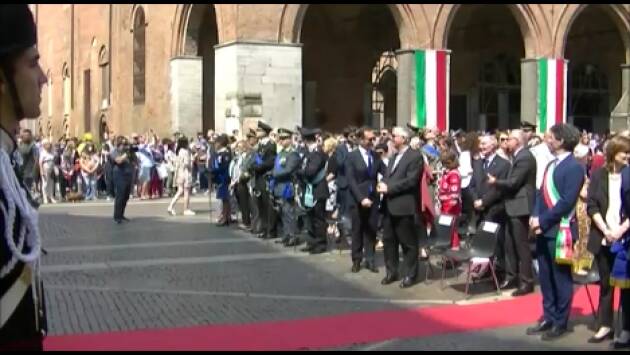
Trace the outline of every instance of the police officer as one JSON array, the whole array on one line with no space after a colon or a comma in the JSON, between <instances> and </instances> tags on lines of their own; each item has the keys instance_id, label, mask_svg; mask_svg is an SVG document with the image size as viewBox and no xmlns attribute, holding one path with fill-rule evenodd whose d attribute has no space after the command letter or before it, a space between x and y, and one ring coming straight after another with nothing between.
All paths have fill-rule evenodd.
<instances>
[{"instance_id":1,"label":"police officer","mask_svg":"<svg viewBox=\"0 0 630 355\"><path fill-rule=\"evenodd\" d=\"M24 119L35 119L40 116L41 90L47 80L39 63L39 54L35 46L37 41L36 28L32 14L26 4L12 5L0 3L0 266L0 351L19 350L42 350L45 333L47 328L43 289L39 274L40 255L42 250L38 222L38 212L21 178L16 173L17 165L15 159L16 144L14 137L19 128L19 122Z\"/></svg>"},{"instance_id":2,"label":"police officer","mask_svg":"<svg viewBox=\"0 0 630 355\"><path fill-rule=\"evenodd\" d=\"M253 191L259 219L261 230L257 237L264 239L269 239L275 230L273 228L275 224L270 225L269 221L275 222L276 216L271 204L270 194L267 188L267 179L272 170L276 154L276 144L269 138L269 134L273 129L263 122L259 121L256 132L259 141L255 153L253 165L254 187Z\"/></svg>"},{"instance_id":3,"label":"police officer","mask_svg":"<svg viewBox=\"0 0 630 355\"><path fill-rule=\"evenodd\" d=\"M212 180L216 185L216 198L222 202L222 210L221 215L217 223L218 226L225 226L229 225L231 217L229 185L230 180L229 171L229 167L231 159L231 155L228 149L229 141L227 135L223 134L216 138L216 153L212 156L211 171Z\"/></svg>"},{"instance_id":4,"label":"police officer","mask_svg":"<svg viewBox=\"0 0 630 355\"><path fill-rule=\"evenodd\" d=\"M279 211L282 227L282 238L280 242L286 245L296 238L297 230L297 223L295 207L295 193L293 184L295 173L300 167L300 158L293 148L292 143L292 136L293 132L287 129L280 128L278 131L278 142L280 146L280 150L277 155L274 163L274 167L272 175L273 179L273 197L276 202L275 205L279 207Z\"/></svg>"},{"instance_id":5,"label":"police officer","mask_svg":"<svg viewBox=\"0 0 630 355\"><path fill-rule=\"evenodd\" d=\"M118 224L129 220L124 216L127 203L131 193L134 175L134 165L136 162L136 157L137 147L130 145L126 137L120 135L117 139L116 149L110 154L114 165L113 172L113 180L115 193L114 216L114 221Z\"/></svg>"},{"instance_id":6,"label":"police officer","mask_svg":"<svg viewBox=\"0 0 630 355\"><path fill-rule=\"evenodd\" d=\"M328 157L322 150L317 141L317 135L321 133L319 129L310 129L304 128L301 133L306 146L307 150L301 169L298 173L302 180L303 184L302 206L307 209L308 229L309 239L306 247L300 250L312 254L319 254L325 252L327 248L325 207L329 193L325 177Z\"/></svg>"}]
</instances>

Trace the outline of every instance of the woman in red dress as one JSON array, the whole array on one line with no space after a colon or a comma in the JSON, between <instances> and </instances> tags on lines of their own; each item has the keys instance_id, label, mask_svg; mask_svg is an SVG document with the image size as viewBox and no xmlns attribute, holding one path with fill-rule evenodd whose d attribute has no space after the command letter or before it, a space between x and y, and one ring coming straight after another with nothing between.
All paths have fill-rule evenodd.
<instances>
[{"instance_id":1,"label":"woman in red dress","mask_svg":"<svg viewBox=\"0 0 630 355\"><path fill-rule=\"evenodd\" d=\"M459 167L457 156L451 151L446 151L441 154L440 159L445 170L438 184L438 198L440 202L440 213L451 215L457 219L461 213L462 209L461 196L461 177L458 171L458 165ZM460 239L456 228L455 228L451 237L451 248L455 250L459 249L460 243Z\"/></svg>"}]
</instances>

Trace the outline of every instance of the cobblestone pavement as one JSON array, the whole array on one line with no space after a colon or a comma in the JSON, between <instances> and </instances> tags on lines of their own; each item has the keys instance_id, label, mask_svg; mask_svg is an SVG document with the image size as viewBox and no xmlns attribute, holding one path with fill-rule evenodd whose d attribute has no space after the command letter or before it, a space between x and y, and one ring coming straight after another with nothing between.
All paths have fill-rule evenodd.
<instances>
[{"instance_id":1,"label":"cobblestone pavement","mask_svg":"<svg viewBox=\"0 0 630 355\"><path fill-rule=\"evenodd\" d=\"M167 201L131 201L127 210L128 223L117 225L112 220L113 203L101 202L67 205L48 205L41 208L40 220L44 247L48 252L42 261L49 315L50 336L162 328L174 328L214 324L236 324L321 317L350 313L438 306L464 302L463 284L441 289L437 280L402 290L395 284L384 287L379 284L384 274L382 251L377 252L380 271L377 275L364 270L357 274L351 274L349 252L336 250L320 255L310 255L267 241L258 240L249 234L233 228L216 227L210 224L208 198L196 197L191 205L199 214L191 217L166 215ZM524 327L511 327L503 329L444 335L419 339L390 340L384 343L358 344L342 348L355 350L376 349L426 349L511 348L538 349L546 346L523 335ZM552 349L582 349L589 332L577 325L575 333L548 347ZM478 284L473 289L473 301L491 302L507 297L493 295L490 285Z\"/></svg>"}]
</instances>

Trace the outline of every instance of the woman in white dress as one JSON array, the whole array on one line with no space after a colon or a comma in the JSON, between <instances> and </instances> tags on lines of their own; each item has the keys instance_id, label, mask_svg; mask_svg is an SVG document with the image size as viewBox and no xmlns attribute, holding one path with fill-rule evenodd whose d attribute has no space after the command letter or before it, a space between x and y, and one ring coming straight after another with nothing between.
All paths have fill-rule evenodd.
<instances>
[{"instance_id":1,"label":"woman in white dress","mask_svg":"<svg viewBox=\"0 0 630 355\"><path fill-rule=\"evenodd\" d=\"M183 214L188 216L195 215L195 212L190 209L190 194L193 180L192 171L192 164L193 160L192 155L188 148L188 138L183 137L178 140L177 154L177 158L175 162L175 173L174 180L177 186L177 191L170 203L167 212L174 216L176 215L174 208L174 206L183 194L184 199L184 210Z\"/></svg>"},{"instance_id":2,"label":"woman in white dress","mask_svg":"<svg viewBox=\"0 0 630 355\"><path fill-rule=\"evenodd\" d=\"M53 197L53 190L55 186L54 179L54 156L52 152L52 145L48 139L44 139L42 143L42 148L40 152L39 160L42 188L43 200L44 204L52 203L56 203L56 201Z\"/></svg>"}]
</instances>

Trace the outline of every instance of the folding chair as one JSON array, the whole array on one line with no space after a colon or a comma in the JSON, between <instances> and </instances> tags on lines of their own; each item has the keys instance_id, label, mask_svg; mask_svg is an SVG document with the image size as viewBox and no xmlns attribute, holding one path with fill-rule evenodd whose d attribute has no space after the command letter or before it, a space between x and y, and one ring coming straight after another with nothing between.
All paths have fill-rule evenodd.
<instances>
[{"instance_id":1,"label":"folding chair","mask_svg":"<svg viewBox=\"0 0 630 355\"><path fill-rule=\"evenodd\" d=\"M592 285L600 283L600 276L597 267L596 263L593 263L593 265L586 275L573 274L573 283L576 285L584 286L586 291L594 319L597 323L597 312L594 305L590 292L588 285Z\"/></svg>"},{"instance_id":2,"label":"folding chair","mask_svg":"<svg viewBox=\"0 0 630 355\"><path fill-rule=\"evenodd\" d=\"M433 272L432 266L430 261L431 255L441 254L451 247L451 236L455 227L456 217L452 215L443 214L436 217L434 227L436 229L435 238L428 238L428 243L426 247L427 253L427 260L426 258L427 265L425 275L425 283L428 283L429 277L429 271ZM447 261L442 259L443 264Z\"/></svg>"},{"instance_id":3,"label":"folding chair","mask_svg":"<svg viewBox=\"0 0 630 355\"><path fill-rule=\"evenodd\" d=\"M498 233L500 226L496 223L483 221L477 231L476 235L472 238L470 247L469 249L453 250L449 249L444 252L443 256L447 259L457 262L468 262L468 266L465 293L468 299L468 294L470 282L472 258L489 258L489 265L496 288L497 294L500 294L500 289L497 277L495 271L495 266L492 260L494 256ZM442 275L444 276L446 263L443 263Z\"/></svg>"}]
</instances>

